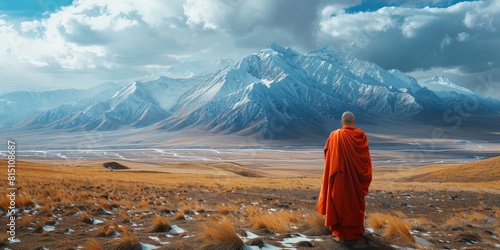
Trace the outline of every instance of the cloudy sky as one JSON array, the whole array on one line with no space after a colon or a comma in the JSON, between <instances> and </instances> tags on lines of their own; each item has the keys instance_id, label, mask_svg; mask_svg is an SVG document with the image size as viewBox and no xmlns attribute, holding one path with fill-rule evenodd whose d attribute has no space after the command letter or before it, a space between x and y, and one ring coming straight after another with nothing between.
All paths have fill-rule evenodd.
<instances>
[{"instance_id":1,"label":"cloudy sky","mask_svg":"<svg viewBox=\"0 0 500 250\"><path fill-rule=\"evenodd\" d=\"M413 1L407 0L334 0L140 0L8 0L0 2L0 93L21 89L30 90L46 90L60 88L86 88L108 81L127 81L162 72L169 67L185 61L207 60L212 61L223 58L239 59L251 53L257 52L274 42L304 53L330 44L339 50L376 63L387 69L397 68L421 80L437 75L444 75L456 82L478 92L500 99L500 0L476 1L430 0Z\"/></svg>"}]
</instances>

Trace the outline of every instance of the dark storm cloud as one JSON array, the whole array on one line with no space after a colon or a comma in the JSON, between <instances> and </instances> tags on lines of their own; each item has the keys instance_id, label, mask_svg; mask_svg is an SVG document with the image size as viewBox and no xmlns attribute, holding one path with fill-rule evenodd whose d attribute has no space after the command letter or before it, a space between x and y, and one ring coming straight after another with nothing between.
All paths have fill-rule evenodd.
<instances>
[{"instance_id":1,"label":"dark storm cloud","mask_svg":"<svg viewBox=\"0 0 500 250\"><path fill-rule=\"evenodd\" d=\"M496 1L486 3L482 2L463 3L446 8L433 8L419 9L394 7L381 9L375 12L367 12L337 16L325 22L323 31L331 34L332 42L342 48L351 47L351 51L363 59L375 62L385 68L397 68L406 72L421 69L425 70L437 67L457 67L465 73L477 73L497 67L500 59L500 52L496 47L500 44L499 21L496 15L500 14L500 4ZM362 43L351 43L361 39ZM372 21L371 26L365 23Z\"/></svg>"},{"instance_id":2,"label":"dark storm cloud","mask_svg":"<svg viewBox=\"0 0 500 250\"><path fill-rule=\"evenodd\" d=\"M240 45L246 48L252 47L256 50L262 49L262 44L268 45L273 42L283 41L284 45L289 46L299 47L307 50L316 48L316 37L318 32L319 22L319 15L323 7L327 5L326 1L320 0L308 0L310 1L296 0L256 1L217 1L214 0L202 3L194 1L184 5L185 13L192 28L201 27L207 30L214 30L222 32L232 37L236 41L235 45Z\"/></svg>"},{"instance_id":3,"label":"dark storm cloud","mask_svg":"<svg viewBox=\"0 0 500 250\"><path fill-rule=\"evenodd\" d=\"M225 57L237 59L262 49L274 42L301 52L307 52L331 44L338 49L363 59L374 62L387 69L397 68L423 78L431 74L446 74L454 79L476 79L492 75L490 82L495 82L496 72L499 68L499 32L500 0L488 1L427 0L421 1L399 0L382 1L376 0L272 0L202 0L165 0L123 1L104 0L100 1L78 1L41 18L22 22L0 15L0 35L6 39L0 39L0 47L6 52L0 55L0 61L5 69L2 76L11 81L16 81L16 75L8 72L36 72L38 76L25 74L26 81L43 79L48 84L67 81L69 74L95 76L94 83L98 83L102 79L121 79L135 76L142 77L153 69L163 69L183 61L214 60ZM63 70L68 77L62 80L54 70Z\"/></svg>"}]
</instances>

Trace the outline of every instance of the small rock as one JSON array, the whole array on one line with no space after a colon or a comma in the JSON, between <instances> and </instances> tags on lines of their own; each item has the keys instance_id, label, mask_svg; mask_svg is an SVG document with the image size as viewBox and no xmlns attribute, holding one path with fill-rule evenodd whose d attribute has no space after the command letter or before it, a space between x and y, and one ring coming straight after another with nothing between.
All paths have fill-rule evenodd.
<instances>
[{"instance_id":1,"label":"small rock","mask_svg":"<svg viewBox=\"0 0 500 250\"><path fill-rule=\"evenodd\" d=\"M314 247L314 244L310 243L312 242L306 241L301 241L297 243L296 246L299 247L305 247L310 248Z\"/></svg>"},{"instance_id":2,"label":"small rock","mask_svg":"<svg viewBox=\"0 0 500 250\"><path fill-rule=\"evenodd\" d=\"M247 245L252 246L259 246L257 247L261 248L263 247L265 243L262 238L258 237L260 238L255 238L248 241L247 244Z\"/></svg>"}]
</instances>

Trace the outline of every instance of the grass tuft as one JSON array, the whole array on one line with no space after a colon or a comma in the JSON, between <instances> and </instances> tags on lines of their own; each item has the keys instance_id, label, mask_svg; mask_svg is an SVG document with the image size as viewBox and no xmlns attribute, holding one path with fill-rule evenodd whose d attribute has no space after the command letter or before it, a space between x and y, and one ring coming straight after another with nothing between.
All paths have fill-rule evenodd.
<instances>
[{"instance_id":1,"label":"grass tuft","mask_svg":"<svg viewBox=\"0 0 500 250\"><path fill-rule=\"evenodd\" d=\"M27 215L23 215L19 222L17 224L19 228L27 227L31 225L35 220L36 218L33 216L26 214Z\"/></svg>"},{"instance_id":2,"label":"grass tuft","mask_svg":"<svg viewBox=\"0 0 500 250\"><path fill-rule=\"evenodd\" d=\"M102 247L100 243L98 243L100 242L94 239L92 239L88 241L84 246L84 250L102 250Z\"/></svg>"},{"instance_id":3,"label":"grass tuft","mask_svg":"<svg viewBox=\"0 0 500 250\"><path fill-rule=\"evenodd\" d=\"M23 194L16 196L16 206L20 208L34 206L34 204L35 204L30 196Z\"/></svg>"},{"instance_id":4,"label":"grass tuft","mask_svg":"<svg viewBox=\"0 0 500 250\"><path fill-rule=\"evenodd\" d=\"M122 234L122 238L118 240L116 246L115 250L142 250L142 247L136 235L134 235L128 231L124 231Z\"/></svg>"},{"instance_id":5,"label":"grass tuft","mask_svg":"<svg viewBox=\"0 0 500 250\"><path fill-rule=\"evenodd\" d=\"M115 230L114 227L113 227L106 225L105 226L99 227L96 232L96 236L99 237L110 237L114 235L115 234Z\"/></svg>"},{"instance_id":6,"label":"grass tuft","mask_svg":"<svg viewBox=\"0 0 500 250\"><path fill-rule=\"evenodd\" d=\"M157 215L155 218L154 218L152 227L151 232L167 232L171 229L171 225L168 219L167 218L163 218Z\"/></svg>"},{"instance_id":7,"label":"grass tuft","mask_svg":"<svg viewBox=\"0 0 500 250\"><path fill-rule=\"evenodd\" d=\"M222 214L226 215L233 212L237 210L238 209L234 206L222 205L217 205L214 209Z\"/></svg>"},{"instance_id":8,"label":"grass tuft","mask_svg":"<svg viewBox=\"0 0 500 250\"><path fill-rule=\"evenodd\" d=\"M243 249L244 245L243 241L239 237L236 233L235 229L228 218L223 218L218 221L210 221L203 225L203 229L202 236L204 240L205 244L200 248L206 250L234 250Z\"/></svg>"},{"instance_id":9,"label":"grass tuft","mask_svg":"<svg viewBox=\"0 0 500 250\"><path fill-rule=\"evenodd\" d=\"M400 213L397 217L389 214L377 213L373 213L368 215L367 224L370 227L377 229L383 229L382 237L387 240L391 240L393 242L397 242L410 245L415 243L415 238L411 235L410 231L411 227L410 223L406 220L398 217L402 217Z\"/></svg>"},{"instance_id":10,"label":"grass tuft","mask_svg":"<svg viewBox=\"0 0 500 250\"><path fill-rule=\"evenodd\" d=\"M186 219L186 215L185 213L181 211L182 212L178 212L174 217L175 222L176 221L180 220L184 220Z\"/></svg>"},{"instance_id":11,"label":"grass tuft","mask_svg":"<svg viewBox=\"0 0 500 250\"><path fill-rule=\"evenodd\" d=\"M4 211L8 211L9 209L10 204L10 200L8 196L7 198L7 194L3 194L1 195L0 196L0 210Z\"/></svg>"},{"instance_id":12,"label":"grass tuft","mask_svg":"<svg viewBox=\"0 0 500 250\"><path fill-rule=\"evenodd\" d=\"M266 212L259 213L249 218L251 224L254 229L268 229L277 233L283 233L290 232L292 224L297 221L296 216L290 212L285 211L281 212L268 213Z\"/></svg>"},{"instance_id":13,"label":"grass tuft","mask_svg":"<svg viewBox=\"0 0 500 250\"><path fill-rule=\"evenodd\" d=\"M87 224L93 224L94 221L92 217L86 212L81 212L80 215L81 221Z\"/></svg>"},{"instance_id":14,"label":"grass tuft","mask_svg":"<svg viewBox=\"0 0 500 250\"><path fill-rule=\"evenodd\" d=\"M324 216L319 213L314 213L309 215L306 219L307 223L304 232L305 235L313 236L330 235L331 231L329 227L325 226L325 222L323 217Z\"/></svg>"}]
</instances>

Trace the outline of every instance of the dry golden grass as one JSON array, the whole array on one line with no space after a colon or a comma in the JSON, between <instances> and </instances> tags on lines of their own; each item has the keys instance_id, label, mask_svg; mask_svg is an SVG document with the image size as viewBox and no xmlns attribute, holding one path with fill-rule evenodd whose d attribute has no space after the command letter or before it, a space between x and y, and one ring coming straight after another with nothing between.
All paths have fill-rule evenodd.
<instances>
[{"instance_id":1,"label":"dry golden grass","mask_svg":"<svg viewBox=\"0 0 500 250\"><path fill-rule=\"evenodd\" d=\"M133 234L129 231L124 231L122 232L122 236L116 243L116 250L142 250L142 248L137 236Z\"/></svg>"},{"instance_id":2,"label":"dry golden grass","mask_svg":"<svg viewBox=\"0 0 500 250\"><path fill-rule=\"evenodd\" d=\"M18 194L16 198L16 206L19 206L17 207L22 208L32 206L34 205L34 203L32 199L29 195L23 194Z\"/></svg>"},{"instance_id":3,"label":"dry golden grass","mask_svg":"<svg viewBox=\"0 0 500 250\"><path fill-rule=\"evenodd\" d=\"M226 218L221 218L223 219L217 221L213 220L203 224L203 231L201 235L204 241L204 245L200 249L209 250L234 250L243 249L244 244L240 237L236 233L235 229L232 224L230 220Z\"/></svg>"},{"instance_id":4,"label":"dry golden grass","mask_svg":"<svg viewBox=\"0 0 500 250\"><path fill-rule=\"evenodd\" d=\"M171 225L169 220L167 218L156 215L154 218L153 223L151 230L151 232L167 232L171 229Z\"/></svg>"},{"instance_id":5,"label":"dry golden grass","mask_svg":"<svg viewBox=\"0 0 500 250\"><path fill-rule=\"evenodd\" d=\"M408 219L412 228L421 228L421 227L429 225L433 225L433 224L429 219L424 217L422 217L418 218Z\"/></svg>"},{"instance_id":6,"label":"dry golden grass","mask_svg":"<svg viewBox=\"0 0 500 250\"><path fill-rule=\"evenodd\" d=\"M119 209L118 211L118 215L119 221L123 222L121 223L125 223L129 222L130 218L130 216L125 209Z\"/></svg>"},{"instance_id":7,"label":"dry golden grass","mask_svg":"<svg viewBox=\"0 0 500 250\"><path fill-rule=\"evenodd\" d=\"M401 176L397 173L390 173L385 177L392 180L382 180L378 179L374 180L370 186L371 191L381 190L394 192L399 191L429 192L434 191L464 191L485 193L500 194L500 181L486 182L480 182L476 183L472 182L441 182L443 183L435 182L430 183L428 182L410 182L412 181L398 182L393 180L401 180Z\"/></svg>"},{"instance_id":8,"label":"dry golden grass","mask_svg":"<svg viewBox=\"0 0 500 250\"><path fill-rule=\"evenodd\" d=\"M175 215L173 219L176 221L181 220L185 220L186 218L186 214L182 211L179 212Z\"/></svg>"},{"instance_id":9,"label":"dry golden grass","mask_svg":"<svg viewBox=\"0 0 500 250\"><path fill-rule=\"evenodd\" d=\"M120 223L132 225L132 222L146 226L146 230L140 229L134 235L124 226L106 224L97 228L99 232L91 231L90 237L110 235L112 230L116 232L125 232L117 247L124 249L137 247L138 237L142 240L149 231L156 224L154 214L163 214L166 209L180 211L179 216L189 214L200 209L210 211L210 218L232 218L233 222L229 224L233 231L247 229L266 229L283 235L290 232L306 232L310 235L330 234L328 228L323 225L323 217L312 210L302 210L298 212L283 211L269 213L265 206L275 207L283 203L282 194L288 191L293 192L299 189L319 190L320 178L247 178L239 176L220 176L185 174L174 174L139 172L112 172L92 167L79 167L57 166L37 163L19 162L20 173L18 185L23 188L21 195L27 197L23 204L35 203L43 207L37 208L36 221L31 221L23 215L20 224L24 219L27 225L42 227L46 221L62 214L72 215L80 210L80 220L88 220L92 223L92 216L99 219L103 216L105 221L113 217ZM482 191L492 193L500 193L500 182L466 183L454 183L394 182L404 176L400 173L391 173L387 175L398 178L374 179L371 189L412 191L447 190ZM434 225L424 218L408 218L401 212L394 212L391 220L381 220L379 230L389 242L396 244L400 242L413 242L405 233L412 227L430 227ZM500 209L484 207L475 208L475 213L461 215L462 210L453 211L460 217L454 223L478 224L496 212L498 217ZM293 201L292 209L302 206L312 207L311 194ZM200 193L209 193L220 194L228 191L236 194L222 194L215 204L209 197L194 195ZM199 232L200 226L187 227L190 235L203 236ZM205 249L219 249L215 239L211 244L205 240ZM96 214L102 208L108 210L115 209L112 216ZM192 244L178 237L182 243L175 243L177 248L186 242L186 249L191 249ZM201 223L209 217L200 214L194 224ZM5 193L0 192L0 208L5 205ZM41 232L35 236L51 236L55 233ZM274 199L267 200L261 199L260 192ZM115 242L118 240L98 238L102 242ZM83 233L73 234L68 237L83 237ZM183 227L191 222L179 221L179 225ZM493 232L500 236L500 231L493 228L488 228ZM208 232L205 238L218 239ZM82 228L95 227L79 223ZM214 205L224 201L227 205ZM423 173L415 172L404 177ZM366 219L376 222L375 217ZM226 196L234 200L224 200ZM27 234L33 235L31 228ZM168 217L173 221L176 216ZM445 193L441 199L447 199ZM237 240L234 246L239 247ZM240 194L246 198L238 198ZM108 244L103 247L109 249ZM41 220L42 215L46 220ZM217 226L211 227L218 230Z\"/></svg>"},{"instance_id":10,"label":"dry golden grass","mask_svg":"<svg viewBox=\"0 0 500 250\"><path fill-rule=\"evenodd\" d=\"M462 211L464 212L460 212L456 213L447 220L444 224L445 227L452 228L458 226L462 226L472 224L483 224L488 221L491 217L482 213L481 213L474 211Z\"/></svg>"},{"instance_id":11,"label":"dry golden grass","mask_svg":"<svg viewBox=\"0 0 500 250\"><path fill-rule=\"evenodd\" d=\"M71 207L73 208L70 208L64 211L63 214L64 215L73 215L81 211L76 207Z\"/></svg>"},{"instance_id":12,"label":"dry golden grass","mask_svg":"<svg viewBox=\"0 0 500 250\"><path fill-rule=\"evenodd\" d=\"M38 215L43 216L50 217L54 216L52 212L52 206L50 206L47 202L45 205L38 210Z\"/></svg>"},{"instance_id":13,"label":"dry golden grass","mask_svg":"<svg viewBox=\"0 0 500 250\"><path fill-rule=\"evenodd\" d=\"M84 250L102 250L102 246L101 245L98 241L94 239L90 239L84 246Z\"/></svg>"},{"instance_id":14,"label":"dry golden grass","mask_svg":"<svg viewBox=\"0 0 500 250\"><path fill-rule=\"evenodd\" d=\"M142 208L146 208L149 207L150 203L149 205L149 201L145 200L143 200L138 203L138 207Z\"/></svg>"},{"instance_id":15,"label":"dry golden grass","mask_svg":"<svg viewBox=\"0 0 500 250\"><path fill-rule=\"evenodd\" d=\"M26 214L24 215L23 215L21 219L17 222L18 227L21 228L30 226L36 219L35 217L31 215Z\"/></svg>"},{"instance_id":16,"label":"dry golden grass","mask_svg":"<svg viewBox=\"0 0 500 250\"><path fill-rule=\"evenodd\" d=\"M262 209L261 207L257 206L247 206L244 210L245 214L249 217L253 217L256 216L256 215L261 213Z\"/></svg>"},{"instance_id":17,"label":"dry golden grass","mask_svg":"<svg viewBox=\"0 0 500 250\"><path fill-rule=\"evenodd\" d=\"M500 180L500 171L498 171L498 167L500 164L500 156L475 162L463 164L457 164L437 167L433 165L424 167L417 171L425 171L425 173L406 178L405 181L437 182L492 182Z\"/></svg>"},{"instance_id":18,"label":"dry golden grass","mask_svg":"<svg viewBox=\"0 0 500 250\"><path fill-rule=\"evenodd\" d=\"M267 229L277 233L286 233L292 231L292 225L295 225L298 221L297 216L291 212L286 211L276 212L270 213L261 211L253 216L248 218L250 224L252 228L259 230L260 229Z\"/></svg>"},{"instance_id":19,"label":"dry golden grass","mask_svg":"<svg viewBox=\"0 0 500 250\"><path fill-rule=\"evenodd\" d=\"M89 214L86 212L81 212L80 215L81 221L88 224L93 224L93 219L90 214Z\"/></svg>"},{"instance_id":20,"label":"dry golden grass","mask_svg":"<svg viewBox=\"0 0 500 250\"><path fill-rule=\"evenodd\" d=\"M6 195L8 194L3 194L1 195L0 196L0 210L4 211L8 211L9 209L10 204L10 200L8 196Z\"/></svg>"},{"instance_id":21,"label":"dry golden grass","mask_svg":"<svg viewBox=\"0 0 500 250\"><path fill-rule=\"evenodd\" d=\"M306 225L307 229L305 230L304 234L312 236L329 235L331 234L331 231L329 227L325 225L325 221L323 216L319 213L313 213L308 215L304 218L306 221Z\"/></svg>"},{"instance_id":22,"label":"dry golden grass","mask_svg":"<svg viewBox=\"0 0 500 250\"><path fill-rule=\"evenodd\" d=\"M116 232L114 227L107 225L105 225L98 228L95 234L95 236L100 237L110 237L114 235L115 233Z\"/></svg>"},{"instance_id":23,"label":"dry golden grass","mask_svg":"<svg viewBox=\"0 0 500 250\"><path fill-rule=\"evenodd\" d=\"M215 208L216 211L222 214L226 215L230 213L234 212L238 210L238 207L234 205L230 205L220 204L222 205L217 205Z\"/></svg>"},{"instance_id":24,"label":"dry golden grass","mask_svg":"<svg viewBox=\"0 0 500 250\"><path fill-rule=\"evenodd\" d=\"M88 192L86 191L81 191L80 193L79 191L78 198L82 200L87 200L93 196Z\"/></svg>"},{"instance_id":25,"label":"dry golden grass","mask_svg":"<svg viewBox=\"0 0 500 250\"><path fill-rule=\"evenodd\" d=\"M404 244L415 244L415 238L410 234L411 227L410 223L406 220L386 213L370 213L366 221L368 226L377 229L383 229L382 237L392 242L396 242Z\"/></svg>"}]
</instances>

